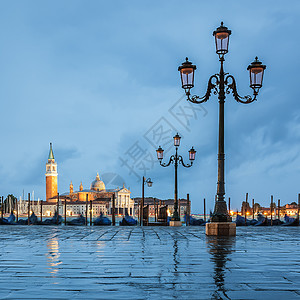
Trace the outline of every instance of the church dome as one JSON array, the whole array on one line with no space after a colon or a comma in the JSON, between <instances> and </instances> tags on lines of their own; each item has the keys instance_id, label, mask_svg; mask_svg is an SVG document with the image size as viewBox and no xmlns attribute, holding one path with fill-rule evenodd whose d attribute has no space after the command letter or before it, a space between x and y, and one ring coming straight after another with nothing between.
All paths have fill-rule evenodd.
<instances>
[{"instance_id":1,"label":"church dome","mask_svg":"<svg viewBox=\"0 0 300 300\"><path fill-rule=\"evenodd\" d=\"M100 178L98 172L96 178L91 184L91 188L90 188L91 190L100 191L105 190L105 186L104 182L100 180Z\"/></svg>"}]
</instances>

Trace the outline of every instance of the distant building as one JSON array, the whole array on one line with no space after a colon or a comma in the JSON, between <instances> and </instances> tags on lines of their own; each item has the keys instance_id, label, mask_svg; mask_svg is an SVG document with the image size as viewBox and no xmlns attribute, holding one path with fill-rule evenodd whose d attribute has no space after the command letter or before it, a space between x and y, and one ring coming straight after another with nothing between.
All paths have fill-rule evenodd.
<instances>
[{"instance_id":1,"label":"distant building","mask_svg":"<svg viewBox=\"0 0 300 300\"><path fill-rule=\"evenodd\" d=\"M296 203L292 203L290 204L286 204L283 208L283 210L287 215L292 216L297 215L298 211L298 205Z\"/></svg>"},{"instance_id":2,"label":"distant building","mask_svg":"<svg viewBox=\"0 0 300 300\"><path fill-rule=\"evenodd\" d=\"M298 205L294 202L290 203L292 204L287 204L283 206L280 207L280 215L284 215L286 214L289 216L296 216L298 213ZM263 207L256 203L255 204L255 214L259 213L270 216L269 215L271 214L271 208L269 207ZM276 216L278 215L278 205L277 207L274 201L273 205L272 214ZM247 213L248 215L252 214L252 209L249 204L248 202L247 205ZM246 208L245 202L243 202L241 210L241 214L245 214L245 206Z\"/></svg>"},{"instance_id":3,"label":"distant building","mask_svg":"<svg viewBox=\"0 0 300 300\"><path fill-rule=\"evenodd\" d=\"M155 216L155 212L154 201L155 200L157 205L162 206L167 205L168 207L168 214L170 217L173 213L174 209L174 199L170 199L164 200L156 198L151 197L147 197L145 198L144 199L144 206L149 205L149 214L152 218L153 217ZM183 217L186 211L187 205L187 200L185 199L179 199L178 202L179 209L181 217ZM134 206L136 214L137 216L142 198L138 197L134 197L136 198L133 198L134 202Z\"/></svg>"},{"instance_id":4,"label":"distant building","mask_svg":"<svg viewBox=\"0 0 300 300\"><path fill-rule=\"evenodd\" d=\"M91 184L89 189L84 189L81 181L78 191L74 191L73 183L71 182L69 188L69 192L66 192L59 195L61 207L66 200L67 204L67 215L74 215L85 214L86 208L86 203L88 200L88 208L92 200L92 208L93 214L111 214L112 200L113 195L115 195L115 203L116 211L120 214L128 213L130 215L134 215L134 201L130 198L131 192L123 184L123 188L111 189L106 189L104 182L100 178L99 173ZM46 203L43 203L43 214L53 215L57 208L58 191L57 184L58 186L57 176L58 178L57 165L54 156L52 147L52 143L50 143L50 149L47 163L46 164ZM38 203L33 203L34 210L36 205L36 211L40 214L40 209L37 204ZM64 208L60 207L60 212Z\"/></svg>"}]
</instances>

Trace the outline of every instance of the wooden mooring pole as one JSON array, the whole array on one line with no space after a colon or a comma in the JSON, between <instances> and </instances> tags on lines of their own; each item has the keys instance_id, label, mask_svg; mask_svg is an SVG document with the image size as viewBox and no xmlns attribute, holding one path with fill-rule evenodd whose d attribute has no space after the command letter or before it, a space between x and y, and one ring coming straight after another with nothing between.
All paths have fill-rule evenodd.
<instances>
[{"instance_id":1,"label":"wooden mooring pole","mask_svg":"<svg viewBox=\"0 0 300 300\"><path fill-rule=\"evenodd\" d=\"M271 203L270 207L271 219L271 226L273 226L273 214L272 216L273 212L273 195L271 195Z\"/></svg>"},{"instance_id":2,"label":"wooden mooring pole","mask_svg":"<svg viewBox=\"0 0 300 300\"><path fill-rule=\"evenodd\" d=\"M88 194L86 194L86 204L85 219L85 224L87 227L88 221L87 222L88 219Z\"/></svg>"},{"instance_id":3,"label":"wooden mooring pole","mask_svg":"<svg viewBox=\"0 0 300 300\"><path fill-rule=\"evenodd\" d=\"M90 226L92 226L93 219L92 218L92 208L93 210L92 205L92 200L90 200Z\"/></svg>"},{"instance_id":4,"label":"wooden mooring pole","mask_svg":"<svg viewBox=\"0 0 300 300\"><path fill-rule=\"evenodd\" d=\"M19 217L18 214L19 216L18 203L18 199L16 199L16 222L18 222Z\"/></svg>"},{"instance_id":5,"label":"wooden mooring pole","mask_svg":"<svg viewBox=\"0 0 300 300\"><path fill-rule=\"evenodd\" d=\"M40 217L42 223L43 217L43 202L41 199L40 206Z\"/></svg>"},{"instance_id":6,"label":"wooden mooring pole","mask_svg":"<svg viewBox=\"0 0 300 300\"><path fill-rule=\"evenodd\" d=\"M67 223L67 200L65 197L64 206L64 225L68 224Z\"/></svg>"},{"instance_id":7,"label":"wooden mooring pole","mask_svg":"<svg viewBox=\"0 0 300 300\"><path fill-rule=\"evenodd\" d=\"M28 213L28 225L30 225L30 193L28 193L28 209L27 207Z\"/></svg>"},{"instance_id":8,"label":"wooden mooring pole","mask_svg":"<svg viewBox=\"0 0 300 300\"><path fill-rule=\"evenodd\" d=\"M252 219L254 219L255 212L254 207L254 199L252 199Z\"/></svg>"},{"instance_id":9,"label":"wooden mooring pole","mask_svg":"<svg viewBox=\"0 0 300 300\"><path fill-rule=\"evenodd\" d=\"M280 213L281 209L280 204L280 199L278 199L277 213L277 217L280 221Z\"/></svg>"},{"instance_id":10,"label":"wooden mooring pole","mask_svg":"<svg viewBox=\"0 0 300 300\"><path fill-rule=\"evenodd\" d=\"M245 225L246 227L247 225L247 213L248 199L248 193L246 193L246 202L244 210Z\"/></svg>"},{"instance_id":11,"label":"wooden mooring pole","mask_svg":"<svg viewBox=\"0 0 300 300\"><path fill-rule=\"evenodd\" d=\"M186 226L189 226L190 224L190 203L189 194L187 194L187 199L186 214Z\"/></svg>"},{"instance_id":12,"label":"wooden mooring pole","mask_svg":"<svg viewBox=\"0 0 300 300\"><path fill-rule=\"evenodd\" d=\"M59 197L59 192L57 195L57 210L56 223L58 226L59 222L59 202L60 198Z\"/></svg>"},{"instance_id":13,"label":"wooden mooring pole","mask_svg":"<svg viewBox=\"0 0 300 300\"><path fill-rule=\"evenodd\" d=\"M115 193L113 193L112 204L112 225L115 226Z\"/></svg>"},{"instance_id":14,"label":"wooden mooring pole","mask_svg":"<svg viewBox=\"0 0 300 300\"><path fill-rule=\"evenodd\" d=\"M206 200L204 197L203 201L204 209L204 222L206 222Z\"/></svg>"},{"instance_id":15,"label":"wooden mooring pole","mask_svg":"<svg viewBox=\"0 0 300 300\"><path fill-rule=\"evenodd\" d=\"M300 194L298 194L298 205L297 218L298 226L299 224L299 219L300 205Z\"/></svg>"},{"instance_id":16,"label":"wooden mooring pole","mask_svg":"<svg viewBox=\"0 0 300 300\"><path fill-rule=\"evenodd\" d=\"M3 215L4 205L4 199L2 195L1 200L1 219L3 219Z\"/></svg>"},{"instance_id":17,"label":"wooden mooring pole","mask_svg":"<svg viewBox=\"0 0 300 300\"><path fill-rule=\"evenodd\" d=\"M154 203L154 210L155 218L155 222L157 222L157 203L156 198L153 199Z\"/></svg>"},{"instance_id":18,"label":"wooden mooring pole","mask_svg":"<svg viewBox=\"0 0 300 300\"><path fill-rule=\"evenodd\" d=\"M43 201L42 199L40 204L41 210L41 222L43 222Z\"/></svg>"}]
</instances>

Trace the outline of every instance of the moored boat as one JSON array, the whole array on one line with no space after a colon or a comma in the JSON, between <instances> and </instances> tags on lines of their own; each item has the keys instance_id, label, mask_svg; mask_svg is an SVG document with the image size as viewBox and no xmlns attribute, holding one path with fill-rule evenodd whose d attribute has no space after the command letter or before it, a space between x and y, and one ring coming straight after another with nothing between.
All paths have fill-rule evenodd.
<instances>
[{"instance_id":1,"label":"moored boat","mask_svg":"<svg viewBox=\"0 0 300 300\"><path fill-rule=\"evenodd\" d=\"M195 218L190 215L185 215L184 217L184 221L186 224L188 220L189 225L192 226L203 226L207 223L202 219L199 219Z\"/></svg>"},{"instance_id":2,"label":"moored boat","mask_svg":"<svg viewBox=\"0 0 300 300\"><path fill-rule=\"evenodd\" d=\"M258 214L257 220L258 222L253 226L266 226L270 225L267 223L269 223L267 217L264 216L260 214Z\"/></svg>"},{"instance_id":3,"label":"moored boat","mask_svg":"<svg viewBox=\"0 0 300 300\"><path fill-rule=\"evenodd\" d=\"M284 217L284 221L283 225L286 226L299 226L299 222L297 218L293 218L288 216L287 215L286 213Z\"/></svg>"},{"instance_id":4,"label":"moored boat","mask_svg":"<svg viewBox=\"0 0 300 300\"><path fill-rule=\"evenodd\" d=\"M122 220L122 221L119 222L119 225L122 226L133 226L137 225L137 220L136 220L132 217L130 216L126 213Z\"/></svg>"},{"instance_id":5,"label":"moored boat","mask_svg":"<svg viewBox=\"0 0 300 300\"><path fill-rule=\"evenodd\" d=\"M44 220L43 222L39 222L39 225L61 225L63 219L61 215L58 215L56 211L54 215L52 218Z\"/></svg>"},{"instance_id":6,"label":"moored boat","mask_svg":"<svg viewBox=\"0 0 300 300\"><path fill-rule=\"evenodd\" d=\"M67 225L78 226L85 225L86 220L85 217L83 217L80 213L80 216L78 218L74 219L67 223Z\"/></svg>"},{"instance_id":7,"label":"moored boat","mask_svg":"<svg viewBox=\"0 0 300 300\"><path fill-rule=\"evenodd\" d=\"M13 213L11 213L9 217L6 219L7 218L0 219L0 225L12 225L16 224L15 221L16 218L15 217Z\"/></svg>"},{"instance_id":8,"label":"moored boat","mask_svg":"<svg viewBox=\"0 0 300 300\"><path fill-rule=\"evenodd\" d=\"M100 216L95 219L93 223L96 226L107 226L111 225L111 220L108 218L104 216L103 215L101 212Z\"/></svg>"},{"instance_id":9,"label":"moored boat","mask_svg":"<svg viewBox=\"0 0 300 300\"><path fill-rule=\"evenodd\" d=\"M37 225L39 222L37 217L33 211L31 215L29 218L29 224L32 225ZM17 223L19 225L28 225L28 219L19 219Z\"/></svg>"}]
</instances>

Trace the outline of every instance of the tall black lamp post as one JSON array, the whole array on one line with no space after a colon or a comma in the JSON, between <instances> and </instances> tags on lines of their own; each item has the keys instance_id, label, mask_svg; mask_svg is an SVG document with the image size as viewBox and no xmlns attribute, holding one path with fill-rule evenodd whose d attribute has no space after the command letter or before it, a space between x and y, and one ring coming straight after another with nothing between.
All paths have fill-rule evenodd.
<instances>
[{"instance_id":1,"label":"tall black lamp post","mask_svg":"<svg viewBox=\"0 0 300 300\"><path fill-rule=\"evenodd\" d=\"M225 54L228 52L229 38L231 31L221 23L221 25L212 33L215 38L216 52L219 56L220 66L220 70L218 74L212 75L209 79L206 94L202 97L195 95L191 96L190 90L194 87L194 74L196 67L186 57L186 60L178 69L181 75L182 87L185 91L188 101L198 104L208 101L212 92L216 95L218 95L219 103L219 130L218 153L218 170L217 193L217 198L211 222L231 222L231 218L228 213L225 198L224 200L225 193L224 158L225 160L224 145L224 106L226 95L231 92L236 101L245 104L249 104L256 100L259 90L262 86L263 76L266 66L259 61L257 57L255 59L248 67L250 75L250 86L253 90L253 97L248 95L243 97L239 95L237 91L235 78L228 73L225 73L223 68L224 58Z\"/></svg>"},{"instance_id":2,"label":"tall black lamp post","mask_svg":"<svg viewBox=\"0 0 300 300\"><path fill-rule=\"evenodd\" d=\"M153 182L152 182L150 178L146 179L143 175L142 184L142 198L140 208L140 226L144 225L143 224L143 216L144 200L144 189L146 182L148 186L148 187L152 187Z\"/></svg>"},{"instance_id":3,"label":"tall black lamp post","mask_svg":"<svg viewBox=\"0 0 300 300\"><path fill-rule=\"evenodd\" d=\"M178 212L178 192L177 183L178 185L177 174L178 164L182 163L181 164L185 167L188 168L192 166L194 159L195 161L195 156L196 152L193 147L189 150L189 154L190 164L185 164L181 155L178 155L178 148L180 145L180 140L181 138L178 133L173 137L174 139L175 153L176 154L171 156L168 163L162 163L163 155L163 150L160 145L156 151L157 151L157 157L159 161L161 166L166 167L167 167L172 163L174 163L175 169L175 181L174 202L174 210L173 215L171 219L171 221L180 221L180 215Z\"/></svg>"}]
</instances>

